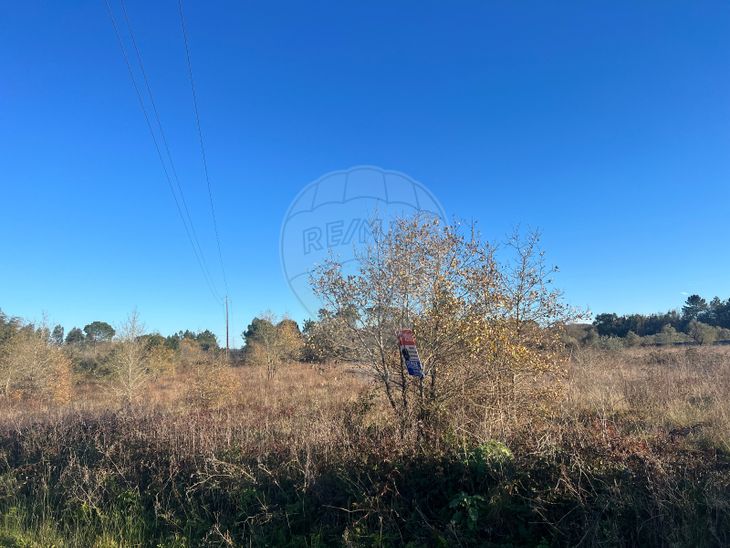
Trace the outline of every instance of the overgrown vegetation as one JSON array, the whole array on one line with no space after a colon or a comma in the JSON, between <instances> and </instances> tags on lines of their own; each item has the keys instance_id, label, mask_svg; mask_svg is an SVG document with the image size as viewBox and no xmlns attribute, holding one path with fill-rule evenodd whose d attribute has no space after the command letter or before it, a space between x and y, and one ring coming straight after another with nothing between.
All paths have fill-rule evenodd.
<instances>
[{"instance_id":1,"label":"overgrown vegetation","mask_svg":"<svg viewBox=\"0 0 730 548\"><path fill-rule=\"evenodd\" d=\"M192 372L180 371L151 385L144 405L111 410L101 392L86 393L83 406L43 406L29 402L5 406L0 421L0 529L0 543L23 546L210 545L400 545L404 544L513 545L617 544L719 546L730 542L730 511L726 494L730 480L730 411L725 395L730 387L727 350L719 348L625 350L620 354L583 350L570 365L565 398L541 419L473 422L469 432L452 428L423 444L416 436L402 437L387 404L360 375L339 366L315 367L290 363L286 376L268 377L265 367L226 368L232 388L214 403L189 398Z\"/></svg>"},{"instance_id":2,"label":"overgrown vegetation","mask_svg":"<svg viewBox=\"0 0 730 548\"><path fill-rule=\"evenodd\" d=\"M116 329L94 322L74 335L0 315L0 367L4 389L0 401L0 546L145 546L346 545L560 546L565 545L721 546L730 544L730 402L730 347L716 346L605 348L565 344L564 324L574 317L553 287L536 237L511 239L507 247L487 244L471 233L414 219L397 224L360 257L360 270L347 275L336 263L325 264L315 278L325 304L317 320L306 323L301 333L295 322L268 314L254 320L245 332L244 362L229 360L207 333L181 332L170 338L145 333L135 313ZM414 329L422 354L425 378L407 376L399 362L394 331L405 324Z\"/></svg>"}]
</instances>

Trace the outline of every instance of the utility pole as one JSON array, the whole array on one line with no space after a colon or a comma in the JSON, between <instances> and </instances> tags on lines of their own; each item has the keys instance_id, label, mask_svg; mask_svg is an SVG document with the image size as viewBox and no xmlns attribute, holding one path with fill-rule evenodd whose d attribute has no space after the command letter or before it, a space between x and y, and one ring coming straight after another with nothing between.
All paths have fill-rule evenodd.
<instances>
[{"instance_id":1,"label":"utility pole","mask_svg":"<svg viewBox=\"0 0 730 548\"><path fill-rule=\"evenodd\" d=\"M228 362L229 356L229 315L228 296L226 295L225 299L226 321L226 359Z\"/></svg>"}]
</instances>

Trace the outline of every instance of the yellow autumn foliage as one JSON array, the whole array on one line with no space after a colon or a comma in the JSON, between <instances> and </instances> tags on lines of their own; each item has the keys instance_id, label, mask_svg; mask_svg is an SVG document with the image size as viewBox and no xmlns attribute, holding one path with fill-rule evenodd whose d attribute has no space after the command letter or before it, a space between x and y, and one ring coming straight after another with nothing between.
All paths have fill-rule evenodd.
<instances>
[{"instance_id":1,"label":"yellow autumn foliage","mask_svg":"<svg viewBox=\"0 0 730 548\"><path fill-rule=\"evenodd\" d=\"M375 234L373 244L357 258L355 273L347 273L335 259L323 264L313 277L314 289L324 302L327 319L350 318L332 332L339 338L338 349L353 363L369 370L384 389L385 395L404 429L414 423L422 433L458 413L462 425L465 417L479 417L481 421L528 411L538 392L543 398L560 392L561 326L575 317L552 284L553 269L547 267L536 234L512 236L503 246L483 241L474 228L467 232L458 225L446 226L423 216L397 220L388 230ZM409 377L401 363L394 334L401 328L414 329L425 377Z\"/></svg>"}]
</instances>

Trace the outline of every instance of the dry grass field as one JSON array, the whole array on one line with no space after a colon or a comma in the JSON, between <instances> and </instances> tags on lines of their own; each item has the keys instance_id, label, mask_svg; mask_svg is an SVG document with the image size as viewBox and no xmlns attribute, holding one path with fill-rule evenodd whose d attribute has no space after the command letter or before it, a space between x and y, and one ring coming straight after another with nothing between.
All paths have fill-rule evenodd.
<instances>
[{"instance_id":1,"label":"dry grass field","mask_svg":"<svg viewBox=\"0 0 730 548\"><path fill-rule=\"evenodd\" d=\"M142 401L132 406L119 404L100 384L79 378L71 401L61 405L19 400L3 406L0 415L0 546L61 546L428 545L592 545L721 546L730 544L730 347L691 347L668 349L580 350L571 358L560 400L548 404L534 403L539 412L486 413L427 441L398 433L392 413L366 376L352 368L292 363L271 379L262 367L219 367L197 373L181 367L150 382Z\"/></svg>"}]
</instances>

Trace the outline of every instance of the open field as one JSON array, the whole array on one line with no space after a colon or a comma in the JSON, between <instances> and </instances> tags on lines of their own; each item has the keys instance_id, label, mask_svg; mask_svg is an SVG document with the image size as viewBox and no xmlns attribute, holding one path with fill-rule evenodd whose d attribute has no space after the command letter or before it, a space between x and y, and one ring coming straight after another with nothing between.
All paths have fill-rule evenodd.
<instances>
[{"instance_id":1,"label":"open field","mask_svg":"<svg viewBox=\"0 0 730 548\"><path fill-rule=\"evenodd\" d=\"M535 413L514 412L498 421L492 412L426 441L397 432L391 411L363 376L337 366L315 367L294 362L271 379L263 368L245 367L220 369L214 378L202 379L184 369L151 382L143 404L122 408L99 387L82 380L68 405L46 405L21 400L3 407L0 421L0 544L8 546L369 545L631 545L722 546L730 542L730 347L697 347L674 349L628 349L618 352L580 350L572 359L561 399Z\"/></svg>"},{"instance_id":2,"label":"open field","mask_svg":"<svg viewBox=\"0 0 730 548\"><path fill-rule=\"evenodd\" d=\"M237 2L105 0L93 2L5 2L1 11L0 143L0 548L377 547L557 548L562 547L730 548L730 257L726 243L730 169L730 3L726 2L541 2Z\"/></svg>"}]
</instances>

